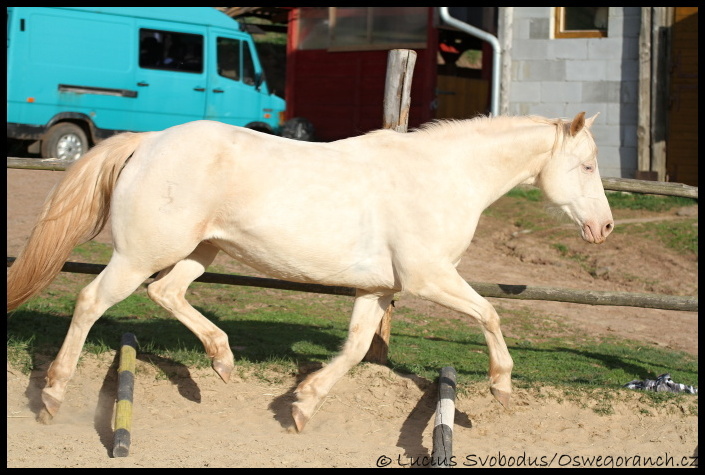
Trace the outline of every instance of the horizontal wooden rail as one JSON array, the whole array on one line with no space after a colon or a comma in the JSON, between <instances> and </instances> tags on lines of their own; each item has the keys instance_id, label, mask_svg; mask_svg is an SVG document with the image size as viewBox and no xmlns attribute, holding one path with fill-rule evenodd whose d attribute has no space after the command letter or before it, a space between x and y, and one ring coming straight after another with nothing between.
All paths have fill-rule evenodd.
<instances>
[{"instance_id":1,"label":"horizontal wooden rail","mask_svg":"<svg viewBox=\"0 0 705 475\"><path fill-rule=\"evenodd\" d=\"M631 179L606 177L601 179L605 190L618 191L675 196L698 199L698 187L687 185L680 183L650 181Z\"/></svg>"},{"instance_id":2,"label":"horizontal wooden rail","mask_svg":"<svg viewBox=\"0 0 705 475\"><path fill-rule=\"evenodd\" d=\"M7 168L39 170L56 171L64 171L74 162L70 160L49 158L50 159L27 158L7 157Z\"/></svg>"},{"instance_id":3,"label":"horizontal wooden rail","mask_svg":"<svg viewBox=\"0 0 705 475\"><path fill-rule=\"evenodd\" d=\"M596 291L516 285L495 284L469 281L468 283L483 297L529 300L541 300L593 305L621 306L698 312L698 297L620 292ZM195 282L248 286L334 295L355 296L355 288L292 282L274 279L236 275L212 273L206 272ZM62 267L62 272L89 274L98 274L107 266L99 264L68 262ZM7 256L7 267L11 266L16 258Z\"/></svg>"},{"instance_id":4,"label":"horizontal wooden rail","mask_svg":"<svg viewBox=\"0 0 705 475\"><path fill-rule=\"evenodd\" d=\"M698 187L691 186L679 183L648 181L631 179L606 177L601 179L605 190L664 195L684 197L698 199ZM25 158L7 157L7 168L44 170L55 171L61 171L65 170L73 162L60 159L47 159Z\"/></svg>"}]
</instances>

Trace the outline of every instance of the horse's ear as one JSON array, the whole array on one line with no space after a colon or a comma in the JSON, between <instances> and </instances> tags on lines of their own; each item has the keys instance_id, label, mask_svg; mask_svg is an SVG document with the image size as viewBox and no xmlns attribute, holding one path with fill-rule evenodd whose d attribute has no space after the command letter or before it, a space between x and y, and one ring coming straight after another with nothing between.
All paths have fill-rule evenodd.
<instances>
[{"instance_id":1,"label":"horse's ear","mask_svg":"<svg viewBox=\"0 0 705 475\"><path fill-rule=\"evenodd\" d=\"M580 112L574 118L570 125L570 135L574 137L585 125L585 112Z\"/></svg>"},{"instance_id":2,"label":"horse's ear","mask_svg":"<svg viewBox=\"0 0 705 475\"><path fill-rule=\"evenodd\" d=\"M596 118L598 117L599 113L599 112L594 115L594 116L590 118L585 120L585 125L587 128L591 128Z\"/></svg>"}]
</instances>

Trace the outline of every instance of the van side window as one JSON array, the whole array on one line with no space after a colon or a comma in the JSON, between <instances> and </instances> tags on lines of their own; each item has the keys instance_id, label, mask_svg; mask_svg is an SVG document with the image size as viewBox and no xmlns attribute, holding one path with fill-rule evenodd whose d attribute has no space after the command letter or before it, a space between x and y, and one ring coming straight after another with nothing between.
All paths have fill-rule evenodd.
<instances>
[{"instance_id":1,"label":"van side window","mask_svg":"<svg viewBox=\"0 0 705 475\"><path fill-rule=\"evenodd\" d=\"M217 37L217 70L219 75L236 81L240 81L240 50L241 44L240 40L229 38Z\"/></svg>"},{"instance_id":2,"label":"van side window","mask_svg":"<svg viewBox=\"0 0 705 475\"><path fill-rule=\"evenodd\" d=\"M139 67L143 68L198 73L203 72L203 35L180 33L169 31L146 29L140 29Z\"/></svg>"}]
</instances>

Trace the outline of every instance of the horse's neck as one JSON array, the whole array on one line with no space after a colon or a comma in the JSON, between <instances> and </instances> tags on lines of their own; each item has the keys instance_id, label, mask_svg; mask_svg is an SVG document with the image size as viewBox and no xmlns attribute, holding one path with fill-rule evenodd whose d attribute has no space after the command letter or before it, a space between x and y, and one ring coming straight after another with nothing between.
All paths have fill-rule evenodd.
<instances>
[{"instance_id":1,"label":"horse's neck","mask_svg":"<svg viewBox=\"0 0 705 475\"><path fill-rule=\"evenodd\" d=\"M486 206L488 206L519 184L533 184L550 157L555 134L551 126L532 126L508 129L494 133L479 134L469 141L467 137L460 137L451 149L462 151L454 154L473 189L484 190Z\"/></svg>"}]
</instances>

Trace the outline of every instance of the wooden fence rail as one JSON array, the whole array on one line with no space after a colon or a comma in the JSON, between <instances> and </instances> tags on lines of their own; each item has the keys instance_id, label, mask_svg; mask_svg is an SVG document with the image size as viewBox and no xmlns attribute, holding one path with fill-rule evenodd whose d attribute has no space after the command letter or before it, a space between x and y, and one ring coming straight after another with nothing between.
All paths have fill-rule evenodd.
<instances>
[{"instance_id":1,"label":"wooden fence rail","mask_svg":"<svg viewBox=\"0 0 705 475\"><path fill-rule=\"evenodd\" d=\"M698 297L668 295L584 290L518 285L497 284L467 281L479 294L485 297L530 300L543 300L582 304L597 305L622 306L694 312L698 311ZM210 273L206 272L195 282L248 286L323 294L355 296L355 289L342 286L331 286L301 283L265 278L228 274ZM66 262L60 271L65 272L87 274L98 274L107 266L100 264L92 264L72 262ZM7 256L7 267L11 266L16 258Z\"/></svg>"},{"instance_id":2,"label":"wooden fence rail","mask_svg":"<svg viewBox=\"0 0 705 475\"><path fill-rule=\"evenodd\" d=\"M690 198L698 199L698 187L691 186L679 183L649 181L621 178L603 177L602 182L605 190L676 196ZM7 157L7 168L58 171L64 171L72 162L60 159L43 159L27 158Z\"/></svg>"},{"instance_id":3,"label":"wooden fence rail","mask_svg":"<svg viewBox=\"0 0 705 475\"><path fill-rule=\"evenodd\" d=\"M677 183L666 182L648 181L632 179L605 177L601 179L605 190L631 192L675 196L698 199L698 187Z\"/></svg>"}]
</instances>

